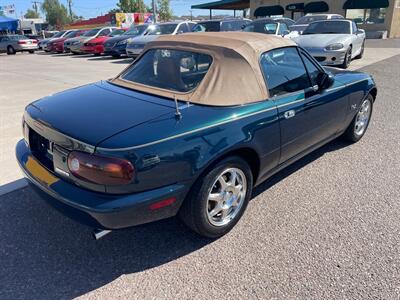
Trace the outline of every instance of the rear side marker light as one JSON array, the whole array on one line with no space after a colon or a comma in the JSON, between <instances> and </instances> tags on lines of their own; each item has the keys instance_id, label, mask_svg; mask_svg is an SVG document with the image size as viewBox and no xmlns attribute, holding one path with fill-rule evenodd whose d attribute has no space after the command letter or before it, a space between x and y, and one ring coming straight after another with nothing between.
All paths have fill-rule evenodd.
<instances>
[{"instance_id":1,"label":"rear side marker light","mask_svg":"<svg viewBox=\"0 0 400 300\"><path fill-rule=\"evenodd\" d=\"M150 210L157 210L167 206L169 206L176 202L176 198L174 196L173 198L169 198L152 204L149 206Z\"/></svg>"}]
</instances>

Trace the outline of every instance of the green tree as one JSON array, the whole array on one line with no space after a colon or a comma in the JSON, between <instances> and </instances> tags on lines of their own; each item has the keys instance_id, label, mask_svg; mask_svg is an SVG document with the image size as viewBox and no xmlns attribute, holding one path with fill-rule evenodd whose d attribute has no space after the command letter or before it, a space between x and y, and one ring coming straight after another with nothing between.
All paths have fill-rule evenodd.
<instances>
[{"instance_id":1,"label":"green tree","mask_svg":"<svg viewBox=\"0 0 400 300\"><path fill-rule=\"evenodd\" d=\"M147 12L149 8L145 5L144 0L119 0L119 3L117 3L117 8L110 11L111 13L120 12L131 13L138 12L142 13Z\"/></svg>"},{"instance_id":2,"label":"green tree","mask_svg":"<svg viewBox=\"0 0 400 300\"><path fill-rule=\"evenodd\" d=\"M157 4L158 16L161 21L167 21L171 19L172 17L172 11L170 7L170 0L157 0Z\"/></svg>"},{"instance_id":3,"label":"green tree","mask_svg":"<svg viewBox=\"0 0 400 300\"><path fill-rule=\"evenodd\" d=\"M38 13L34 10L30 9L28 9L24 16L24 17L29 19L30 18L38 18L40 17Z\"/></svg>"},{"instance_id":4,"label":"green tree","mask_svg":"<svg viewBox=\"0 0 400 300\"><path fill-rule=\"evenodd\" d=\"M68 11L66 7L57 0L44 0L41 8L44 13L45 13L47 22L52 26L59 27L61 27L71 21L68 15Z\"/></svg>"}]
</instances>

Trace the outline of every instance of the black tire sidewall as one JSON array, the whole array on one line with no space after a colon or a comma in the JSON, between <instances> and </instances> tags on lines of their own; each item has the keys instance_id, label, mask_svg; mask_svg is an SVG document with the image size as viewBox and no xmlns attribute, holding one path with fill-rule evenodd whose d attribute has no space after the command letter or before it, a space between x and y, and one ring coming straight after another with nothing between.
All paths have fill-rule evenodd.
<instances>
[{"instance_id":1,"label":"black tire sidewall","mask_svg":"<svg viewBox=\"0 0 400 300\"><path fill-rule=\"evenodd\" d=\"M12 46L8 46L7 49L7 54L9 55L13 55L17 52L15 50Z\"/></svg>"},{"instance_id":2,"label":"black tire sidewall","mask_svg":"<svg viewBox=\"0 0 400 300\"><path fill-rule=\"evenodd\" d=\"M229 232L238 222L246 209L246 208L251 197L253 182L252 172L248 164L241 158L236 156L232 156L223 160L215 165L216 166L196 184L197 186L193 189L193 193L191 199L186 199L192 202L191 205L191 212L190 212L195 231L204 236L211 238L217 238ZM247 185L246 196L240 210L233 220L224 226L215 226L210 223L207 216L207 206L208 196L214 182L224 169L228 169L229 168L237 168L243 171L247 180Z\"/></svg>"}]
</instances>

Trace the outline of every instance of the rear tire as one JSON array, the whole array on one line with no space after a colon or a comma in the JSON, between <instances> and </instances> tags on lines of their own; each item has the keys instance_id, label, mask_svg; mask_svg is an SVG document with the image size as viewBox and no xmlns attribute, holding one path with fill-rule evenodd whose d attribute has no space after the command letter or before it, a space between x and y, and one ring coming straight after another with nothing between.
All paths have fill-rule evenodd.
<instances>
[{"instance_id":1,"label":"rear tire","mask_svg":"<svg viewBox=\"0 0 400 300\"><path fill-rule=\"evenodd\" d=\"M28 51L30 54L34 54L35 52L35 50L30 50Z\"/></svg>"},{"instance_id":2,"label":"rear tire","mask_svg":"<svg viewBox=\"0 0 400 300\"><path fill-rule=\"evenodd\" d=\"M374 98L370 93L363 101L360 106L356 115L347 129L343 135L343 138L349 142L354 143L358 142L363 137L367 130L371 119L373 108Z\"/></svg>"},{"instance_id":3,"label":"rear tire","mask_svg":"<svg viewBox=\"0 0 400 300\"><path fill-rule=\"evenodd\" d=\"M240 219L246 208L251 197L253 182L252 172L248 164L241 158L237 156L233 156L225 159L216 164L210 171L199 178L192 188L184 202L180 210L179 215L183 222L194 231L203 236L209 238L217 238L226 234L233 228Z\"/></svg>"},{"instance_id":4,"label":"rear tire","mask_svg":"<svg viewBox=\"0 0 400 300\"><path fill-rule=\"evenodd\" d=\"M113 54L112 57L115 58L120 58L121 55L117 54Z\"/></svg>"},{"instance_id":5,"label":"rear tire","mask_svg":"<svg viewBox=\"0 0 400 300\"><path fill-rule=\"evenodd\" d=\"M12 47L11 45L7 47L7 54L10 55L15 55L16 53L15 48L14 50L13 45Z\"/></svg>"}]
</instances>

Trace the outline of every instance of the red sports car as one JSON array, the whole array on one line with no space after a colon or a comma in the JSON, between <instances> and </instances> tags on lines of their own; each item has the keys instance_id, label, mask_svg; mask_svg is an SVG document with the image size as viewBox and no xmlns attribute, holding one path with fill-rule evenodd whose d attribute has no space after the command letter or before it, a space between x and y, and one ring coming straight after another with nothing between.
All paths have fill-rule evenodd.
<instances>
[{"instance_id":1,"label":"red sports car","mask_svg":"<svg viewBox=\"0 0 400 300\"><path fill-rule=\"evenodd\" d=\"M104 42L112 37L118 36L122 34L127 31L128 28L119 28L121 29L116 29L112 31L109 35L105 36L99 36L87 42L82 46L81 51L85 53L91 53L95 55L100 55L104 53Z\"/></svg>"},{"instance_id":2,"label":"red sports car","mask_svg":"<svg viewBox=\"0 0 400 300\"><path fill-rule=\"evenodd\" d=\"M64 51L64 41L70 38L73 38L81 35L87 31L89 30L74 30L69 33L62 38L59 38L49 43L48 48L51 52L63 53Z\"/></svg>"}]
</instances>

